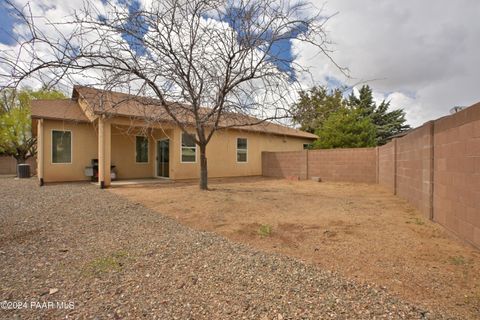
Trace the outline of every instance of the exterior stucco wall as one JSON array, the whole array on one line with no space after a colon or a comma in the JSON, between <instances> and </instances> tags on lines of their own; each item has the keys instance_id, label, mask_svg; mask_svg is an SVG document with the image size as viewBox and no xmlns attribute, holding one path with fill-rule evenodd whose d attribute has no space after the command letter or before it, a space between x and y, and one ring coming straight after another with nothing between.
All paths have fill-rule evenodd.
<instances>
[{"instance_id":1,"label":"exterior stucco wall","mask_svg":"<svg viewBox=\"0 0 480 320\"><path fill-rule=\"evenodd\" d=\"M311 139L287 137L276 135L235 130L231 129L215 133L207 146L208 172L209 177L253 176L262 174L262 151L298 151L303 150L303 144L307 143L311 143ZM172 178L177 179L199 178L199 150L197 147L197 161L194 163L183 163L180 161L181 157L181 129L175 129L173 136L173 141L171 142L170 153L172 166L171 173ZM248 158L247 163L238 163L236 156L236 148L237 138L246 138L248 146Z\"/></svg>"},{"instance_id":2,"label":"exterior stucco wall","mask_svg":"<svg viewBox=\"0 0 480 320\"><path fill-rule=\"evenodd\" d=\"M154 177L156 174L156 140L158 139L169 138L170 132L169 130L165 131L158 129L150 130L146 131L138 129L139 130L133 130L129 127L112 125L111 136L111 164L115 165L115 169L118 179L129 179ZM136 163L136 135L148 137L149 142L148 153L148 163Z\"/></svg>"},{"instance_id":3,"label":"exterior stucco wall","mask_svg":"<svg viewBox=\"0 0 480 320\"><path fill-rule=\"evenodd\" d=\"M118 179L150 178L156 176L156 140L166 138L170 139L170 163L169 174L171 179L190 179L199 177L199 151L197 147L197 161L193 163L181 163L181 130L168 128L148 130L136 130L122 121L111 121L111 164L115 166ZM207 148L209 177L253 176L262 174L262 151L302 151L304 143L310 143L311 139L296 138L237 130L227 130L215 133ZM92 124L44 120L44 182L79 181L90 180L84 174L85 167L91 165L91 159L98 158L98 129ZM72 131L72 164L52 164L51 133L53 129ZM149 139L149 163L136 163L135 154L135 135L146 135ZM237 138L248 138L248 163L237 163L236 154L236 148Z\"/></svg>"},{"instance_id":4,"label":"exterior stucco wall","mask_svg":"<svg viewBox=\"0 0 480 320\"><path fill-rule=\"evenodd\" d=\"M43 152L44 162L44 182L78 181L89 180L84 174L85 167L90 165L93 158L97 158L98 150L98 145L97 132L92 124L78 123L64 121L44 120L44 148ZM71 163L65 164L52 163L52 130L68 130L72 132L72 156Z\"/></svg>"}]
</instances>

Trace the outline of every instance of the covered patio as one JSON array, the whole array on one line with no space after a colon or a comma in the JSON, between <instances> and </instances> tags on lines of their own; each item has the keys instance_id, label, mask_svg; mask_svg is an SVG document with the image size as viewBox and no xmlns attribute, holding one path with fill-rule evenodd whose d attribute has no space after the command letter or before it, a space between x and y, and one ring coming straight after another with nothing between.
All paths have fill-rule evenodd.
<instances>
[{"instance_id":1,"label":"covered patio","mask_svg":"<svg viewBox=\"0 0 480 320\"><path fill-rule=\"evenodd\" d=\"M121 118L110 118L100 117L92 123L79 122L75 123L66 122L50 123L46 126L42 118L38 120L35 127L37 134L38 151L37 170L41 186L45 172L55 177L45 182L55 182L61 179L67 181L96 180L101 188L110 186L113 180L123 181L128 180L161 178L168 180L171 176L172 166L170 165L173 156L170 150L177 139L174 138L175 132L173 127L157 123L146 126L144 122ZM53 159L53 152L65 154L65 158L59 163ZM51 155L44 150L52 150ZM56 143L56 148L51 144Z\"/></svg>"},{"instance_id":2,"label":"covered patio","mask_svg":"<svg viewBox=\"0 0 480 320\"><path fill-rule=\"evenodd\" d=\"M160 178L156 178L152 177L152 178L129 179L112 180L110 186L111 187L133 186L140 185L138 186L145 185L166 184L173 184L174 182L173 180ZM95 181L94 184L98 184Z\"/></svg>"},{"instance_id":3,"label":"covered patio","mask_svg":"<svg viewBox=\"0 0 480 320\"><path fill-rule=\"evenodd\" d=\"M171 146L174 140L174 132L173 128L165 128L158 125L150 127L141 126L134 123L123 123L122 119L115 119L111 121L103 118L99 118L98 125L98 183L102 189L111 185L116 185L142 183L155 183L170 178Z\"/></svg>"}]
</instances>

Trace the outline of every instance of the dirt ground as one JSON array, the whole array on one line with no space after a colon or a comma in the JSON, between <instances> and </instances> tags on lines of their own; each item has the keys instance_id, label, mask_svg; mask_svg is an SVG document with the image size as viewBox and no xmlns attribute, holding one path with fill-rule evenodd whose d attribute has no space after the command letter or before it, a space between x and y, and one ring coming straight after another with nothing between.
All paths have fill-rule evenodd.
<instances>
[{"instance_id":1,"label":"dirt ground","mask_svg":"<svg viewBox=\"0 0 480 320\"><path fill-rule=\"evenodd\" d=\"M480 252L459 240L440 226L424 218L413 207L376 185L283 180L260 178L210 180L211 191L201 193L195 183L153 184L110 188L112 192L174 218L187 225L202 230L213 231L234 240L262 249L292 256L342 274L349 278L376 283L412 302L422 304L434 310L446 311L461 318L478 318L480 311Z\"/></svg>"},{"instance_id":2,"label":"dirt ground","mask_svg":"<svg viewBox=\"0 0 480 320\"><path fill-rule=\"evenodd\" d=\"M263 251L235 241L231 241L215 233L195 230L171 218L88 183L48 184L40 188L36 179L0 179L0 319L189 319L246 319L259 320L334 319L343 320L400 319L437 320L464 319L436 310L427 309L420 303L409 303L378 285L347 279L338 274L284 255Z\"/></svg>"}]
</instances>

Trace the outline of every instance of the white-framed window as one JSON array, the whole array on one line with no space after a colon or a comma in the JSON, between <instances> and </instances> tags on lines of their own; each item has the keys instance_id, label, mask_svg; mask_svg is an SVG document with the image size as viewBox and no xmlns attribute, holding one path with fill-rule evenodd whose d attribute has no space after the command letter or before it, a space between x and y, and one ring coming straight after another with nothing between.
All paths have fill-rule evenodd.
<instances>
[{"instance_id":1,"label":"white-framed window","mask_svg":"<svg viewBox=\"0 0 480 320\"><path fill-rule=\"evenodd\" d=\"M181 162L186 163L195 163L196 161L196 145L194 137L190 134L182 133L181 150Z\"/></svg>"},{"instance_id":2,"label":"white-framed window","mask_svg":"<svg viewBox=\"0 0 480 320\"><path fill-rule=\"evenodd\" d=\"M246 163L248 160L248 143L247 138L237 138L237 162L244 163Z\"/></svg>"},{"instance_id":3,"label":"white-framed window","mask_svg":"<svg viewBox=\"0 0 480 320\"><path fill-rule=\"evenodd\" d=\"M147 137L143 136L136 136L135 143L136 164L137 163L148 163L149 161L149 142Z\"/></svg>"},{"instance_id":4,"label":"white-framed window","mask_svg":"<svg viewBox=\"0 0 480 320\"><path fill-rule=\"evenodd\" d=\"M57 164L70 164L72 161L72 132L68 130L52 130L52 163Z\"/></svg>"}]
</instances>

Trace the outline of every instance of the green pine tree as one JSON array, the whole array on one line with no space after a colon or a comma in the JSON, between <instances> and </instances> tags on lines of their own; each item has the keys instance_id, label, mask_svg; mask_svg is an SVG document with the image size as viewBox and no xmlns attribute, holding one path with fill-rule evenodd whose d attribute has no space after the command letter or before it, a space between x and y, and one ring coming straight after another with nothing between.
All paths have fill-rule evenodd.
<instances>
[{"instance_id":1,"label":"green pine tree","mask_svg":"<svg viewBox=\"0 0 480 320\"><path fill-rule=\"evenodd\" d=\"M371 89L368 85L364 85L359 91L359 95L360 96L356 97L353 92L349 95L347 103L349 107L358 109L363 116L371 116L375 111L376 107L375 103L373 99L373 93Z\"/></svg>"},{"instance_id":2,"label":"green pine tree","mask_svg":"<svg viewBox=\"0 0 480 320\"><path fill-rule=\"evenodd\" d=\"M347 105L352 108L359 110L363 117L370 117L377 130L376 143L378 145L382 145L388 142L389 138L395 135L406 131L410 129L410 125L406 124L405 113L403 109L399 109L388 111L390 107L390 102L384 100L377 106L375 102L374 102L372 90L368 85L364 85L359 91L359 96L357 97L352 93L348 98Z\"/></svg>"},{"instance_id":3,"label":"green pine tree","mask_svg":"<svg viewBox=\"0 0 480 320\"><path fill-rule=\"evenodd\" d=\"M391 137L395 135L406 131L411 128L407 123L406 125L405 113L403 109L399 109L388 111L390 106L390 102L384 100L376 109L372 116L372 122L376 125L377 129L377 145L382 145L386 144Z\"/></svg>"},{"instance_id":4,"label":"green pine tree","mask_svg":"<svg viewBox=\"0 0 480 320\"><path fill-rule=\"evenodd\" d=\"M315 132L320 138L313 143L313 148L317 149L340 148L349 148L372 147L376 145L376 128L371 119L371 118L363 116L362 112L358 109L343 108L333 113L332 113L324 123L322 127Z\"/></svg>"}]
</instances>

